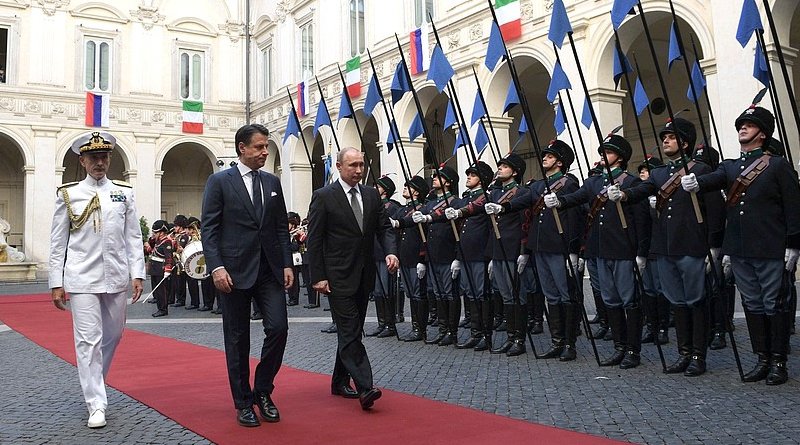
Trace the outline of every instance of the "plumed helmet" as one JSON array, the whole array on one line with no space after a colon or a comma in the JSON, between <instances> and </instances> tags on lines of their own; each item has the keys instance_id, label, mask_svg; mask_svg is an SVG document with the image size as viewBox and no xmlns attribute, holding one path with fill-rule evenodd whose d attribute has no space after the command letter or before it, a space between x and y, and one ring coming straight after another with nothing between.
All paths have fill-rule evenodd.
<instances>
[{"instance_id":1,"label":"plumed helmet","mask_svg":"<svg viewBox=\"0 0 800 445\"><path fill-rule=\"evenodd\" d=\"M377 184L381 186L385 190L387 197L391 198L394 194L396 190L396 186L393 180L387 175L384 175L377 179Z\"/></svg>"},{"instance_id":2,"label":"plumed helmet","mask_svg":"<svg viewBox=\"0 0 800 445\"><path fill-rule=\"evenodd\" d=\"M415 176L405 183L406 186L415 190L419 193L420 198L424 199L428 195L430 188L425 179L419 176Z\"/></svg>"},{"instance_id":3,"label":"plumed helmet","mask_svg":"<svg viewBox=\"0 0 800 445\"><path fill-rule=\"evenodd\" d=\"M702 144L699 144L695 149L693 156L693 159L704 163L716 169L719 164L720 158L719 152L714 148L710 146Z\"/></svg>"},{"instance_id":4,"label":"plumed helmet","mask_svg":"<svg viewBox=\"0 0 800 445\"><path fill-rule=\"evenodd\" d=\"M485 189L489 185L491 181L494 176L494 172L489 165L482 161L478 161L477 165L472 165L465 170L465 174L475 173L480 179L481 184Z\"/></svg>"},{"instance_id":5,"label":"plumed helmet","mask_svg":"<svg viewBox=\"0 0 800 445\"><path fill-rule=\"evenodd\" d=\"M450 189L455 189L458 183L458 174L456 170L442 163L438 169L438 174L444 179L450 183Z\"/></svg>"},{"instance_id":6,"label":"plumed helmet","mask_svg":"<svg viewBox=\"0 0 800 445\"><path fill-rule=\"evenodd\" d=\"M514 177L517 183L521 183L523 177L526 170L526 164L523 158L517 154L512 152L508 154L504 157L499 160L497 164L499 165L504 164L512 168L515 173Z\"/></svg>"},{"instance_id":7,"label":"plumed helmet","mask_svg":"<svg viewBox=\"0 0 800 445\"><path fill-rule=\"evenodd\" d=\"M568 144L560 140L556 139L549 142L548 146L542 149L542 154L549 153L553 155L562 162L562 171L567 171L572 163L574 162L574 154L572 149Z\"/></svg>"},{"instance_id":8,"label":"plumed helmet","mask_svg":"<svg viewBox=\"0 0 800 445\"><path fill-rule=\"evenodd\" d=\"M743 123L748 121L751 122L760 128L763 133L769 138L772 136L775 128L775 120L773 114L768 110L759 106L751 106L742 113L735 121L735 127L738 131L741 127Z\"/></svg>"},{"instance_id":9,"label":"plumed helmet","mask_svg":"<svg viewBox=\"0 0 800 445\"><path fill-rule=\"evenodd\" d=\"M654 168L663 166L665 164L659 158L648 155L646 160L639 164L636 171L640 172L644 169L653 170Z\"/></svg>"},{"instance_id":10,"label":"plumed helmet","mask_svg":"<svg viewBox=\"0 0 800 445\"><path fill-rule=\"evenodd\" d=\"M300 225L301 219L299 214L295 212L291 211L287 212L287 219L289 223L296 225Z\"/></svg>"},{"instance_id":11,"label":"plumed helmet","mask_svg":"<svg viewBox=\"0 0 800 445\"><path fill-rule=\"evenodd\" d=\"M614 152L621 157L624 164L627 164L631 157L632 153L632 148L629 142L622 136L616 134L612 134L605 138L602 144L598 149L598 153L602 155L604 149L606 149Z\"/></svg>"},{"instance_id":12,"label":"plumed helmet","mask_svg":"<svg viewBox=\"0 0 800 445\"><path fill-rule=\"evenodd\" d=\"M695 125L691 122L685 119L679 117L675 117L674 120L668 120L663 128L659 133L659 139L663 140L666 134L677 134L681 141L687 144L687 146L691 148L695 145L697 135Z\"/></svg>"}]
</instances>

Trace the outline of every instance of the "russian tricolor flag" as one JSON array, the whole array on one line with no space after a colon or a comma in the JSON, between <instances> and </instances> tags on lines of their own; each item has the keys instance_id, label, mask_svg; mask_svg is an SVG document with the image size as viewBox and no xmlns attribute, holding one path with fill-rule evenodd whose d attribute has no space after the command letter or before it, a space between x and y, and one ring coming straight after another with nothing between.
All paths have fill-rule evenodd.
<instances>
[{"instance_id":1,"label":"russian tricolor flag","mask_svg":"<svg viewBox=\"0 0 800 445\"><path fill-rule=\"evenodd\" d=\"M85 121L85 125L91 127L109 127L109 112L110 108L109 103L109 96L87 92L86 95L85 107L86 111Z\"/></svg>"},{"instance_id":2,"label":"russian tricolor flag","mask_svg":"<svg viewBox=\"0 0 800 445\"><path fill-rule=\"evenodd\" d=\"M297 93L298 99L297 112L299 117L303 117L307 115L308 111L308 102L309 100L307 86L305 80L297 85Z\"/></svg>"},{"instance_id":3,"label":"russian tricolor flag","mask_svg":"<svg viewBox=\"0 0 800 445\"><path fill-rule=\"evenodd\" d=\"M416 29L410 33L410 61L409 66L411 73L415 75L420 74L428 70L430 64L430 60L428 38L428 32L427 25L423 24L421 28Z\"/></svg>"}]
</instances>

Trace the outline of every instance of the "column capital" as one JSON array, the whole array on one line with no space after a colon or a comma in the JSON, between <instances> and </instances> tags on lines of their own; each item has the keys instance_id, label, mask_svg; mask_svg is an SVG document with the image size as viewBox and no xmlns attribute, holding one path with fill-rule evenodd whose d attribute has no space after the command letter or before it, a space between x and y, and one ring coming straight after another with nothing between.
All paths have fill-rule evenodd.
<instances>
[{"instance_id":1,"label":"column capital","mask_svg":"<svg viewBox=\"0 0 800 445\"><path fill-rule=\"evenodd\" d=\"M53 138L57 137L58 133L61 131L62 127L58 126L49 126L31 125L31 129L33 130L35 137L46 137Z\"/></svg>"},{"instance_id":2,"label":"column capital","mask_svg":"<svg viewBox=\"0 0 800 445\"><path fill-rule=\"evenodd\" d=\"M137 143L155 143L161 135L158 133L154 133L134 132L133 134L135 139Z\"/></svg>"}]
</instances>

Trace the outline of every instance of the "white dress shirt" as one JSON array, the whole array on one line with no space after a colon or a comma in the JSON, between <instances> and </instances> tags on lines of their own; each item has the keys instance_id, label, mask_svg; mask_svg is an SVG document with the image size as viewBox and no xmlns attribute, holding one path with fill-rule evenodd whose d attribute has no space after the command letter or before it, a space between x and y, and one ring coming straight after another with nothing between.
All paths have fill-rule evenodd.
<instances>
[{"instance_id":1,"label":"white dress shirt","mask_svg":"<svg viewBox=\"0 0 800 445\"><path fill-rule=\"evenodd\" d=\"M351 199L351 195L350 190L355 188L356 192L356 196L360 206L363 214L364 210L363 199L360 190L358 186L352 187L340 178L339 177L338 181L344 191L347 202L350 203Z\"/></svg>"},{"instance_id":2,"label":"white dress shirt","mask_svg":"<svg viewBox=\"0 0 800 445\"><path fill-rule=\"evenodd\" d=\"M237 168L241 176L250 198L253 203L253 180L251 174L253 170L248 167L241 162L237 162ZM264 202L264 198L263 187L261 187L261 191L262 205Z\"/></svg>"}]
</instances>

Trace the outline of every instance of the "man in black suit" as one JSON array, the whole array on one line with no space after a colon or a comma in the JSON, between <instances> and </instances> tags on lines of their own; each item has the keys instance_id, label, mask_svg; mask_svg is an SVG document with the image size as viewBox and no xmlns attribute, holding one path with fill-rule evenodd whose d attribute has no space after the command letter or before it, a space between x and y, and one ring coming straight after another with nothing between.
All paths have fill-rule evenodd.
<instances>
[{"instance_id":1,"label":"man in black suit","mask_svg":"<svg viewBox=\"0 0 800 445\"><path fill-rule=\"evenodd\" d=\"M210 176L205 189L202 213L202 229L204 254L215 286L219 291L219 306L222 311L224 339L229 379L239 424L257 427L260 423L252 407L255 402L266 422L278 422L280 415L271 398L274 378L280 368L286 344L288 327L284 290L292 285L293 275L289 243L287 216L282 189L278 177L259 170L264 164L268 155L268 131L263 125L253 124L238 129L235 138L236 150L239 160L238 165ZM262 312L265 337L260 360L255 373L254 389L249 384L250 312L251 299Z\"/></svg>"},{"instance_id":2,"label":"man in black suit","mask_svg":"<svg viewBox=\"0 0 800 445\"><path fill-rule=\"evenodd\" d=\"M395 235L383 205L376 189L360 184L364 170L364 155L355 148L347 147L338 152L336 165L341 177L331 184L313 192L309 214L309 236L307 244L310 262L310 273L314 290L328 295L333 317L338 327L338 346L332 380L332 394L350 398L359 397L362 409L368 410L381 395L381 391L373 386L372 370L361 337L365 319L369 293L374 286L376 270L372 255L376 239L380 242L386 254L385 260L389 272L393 273L400 266L396 254ZM350 385L351 377L357 387L355 392Z\"/></svg>"}]
</instances>

